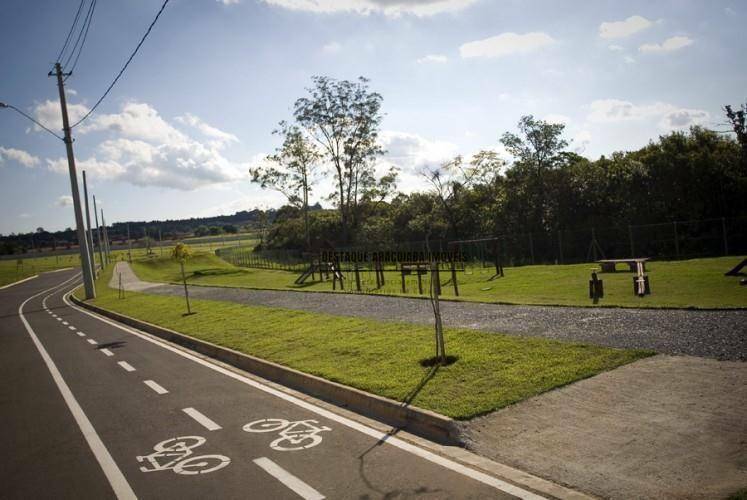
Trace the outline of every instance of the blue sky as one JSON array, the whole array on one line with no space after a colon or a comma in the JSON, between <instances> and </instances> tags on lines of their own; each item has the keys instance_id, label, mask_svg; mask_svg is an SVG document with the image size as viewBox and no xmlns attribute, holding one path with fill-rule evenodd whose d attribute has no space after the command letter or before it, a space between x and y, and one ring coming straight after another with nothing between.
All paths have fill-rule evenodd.
<instances>
[{"instance_id":1,"label":"blue sky","mask_svg":"<svg viewBox=\"0 0 747 500\"><path fill-rule=\"evenodd\" d=\"M743 27L747 6L739 1L370 0L172 0L128 71L96 113L74 130L76 157L111 222L215 215L258 206L279 206L283 197L250 184L247 169L278 145L271 132L279 120L290 118L293 101L304 94L313 74L352 79L362 75L371 79L371 87L383 95L382 145L390 152L382 161L397 164L402 170L400 189L407 191L424 188L417 171L458 154L469 155L481 149L499 149L498 136L513 128L523 113L565 123L572 148L591 158L616 151L638 148L662 133L696 124L723 129L722 106L746 101L747 74L741 61L747 45ZM0 120L0 233L73 226L73 215L63 144L9 110L1 109ZM65 38L79 0L6 0L0 20L0 100L17 106L56 130L61 127L55 82L46 76ZM67 82L71 115L80 116L98 99L142 35L161 4L161 0L99 1L79 65ZM330 191L328 181L320 183L314 198L321 199Z\"/></svg>"}]
</instances>

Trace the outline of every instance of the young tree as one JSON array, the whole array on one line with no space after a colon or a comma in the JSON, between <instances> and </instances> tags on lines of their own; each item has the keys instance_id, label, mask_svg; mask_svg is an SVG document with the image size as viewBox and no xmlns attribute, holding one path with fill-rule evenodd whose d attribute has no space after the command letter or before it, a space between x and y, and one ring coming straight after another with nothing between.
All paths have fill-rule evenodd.
<instances>
[{"instance_id":1,"label":"young tree","mask_svg":"<svg viewBox=\"0 0 747 500\"><path fill-rule=\"evenodd\" d=\"M189 259L193 254L191 248L183 242L177 243L172 251L172 258L179 262L182 276L188 315L192 314L190 305L184 265L187 259Z\"/></svg>"},{"instance_id":2,"label":"young tree","mask_svg":"<svg viewBox=\"0 0 747 500\"><path fill-rule=\"evenodd\" d=\"M294 116L298 124L306 130L320 146L335 175L336 191L330 198L337 204L340 214L343 239L348 241L358 222L359 206L363 202L383 199L396 182L396 169L391 168L387 174L378 177L375 171L375 160L385 152L378 143L379 128L382 117L380 109L383 98L380 94L369 91L368 79L361 77L357 81L337 80L328 77L316 76L313 80L313 87L308 89L309 96L298 99L295 104Z\"/></svg>"},{"instance_id":3,"label":"young tree","mask_svg":"<svg viewBox=\"0 0 747 500\"><path fill-rule=\"evenodd\" d=\"M306 246L310 248L309 215L309 195L316 180L318 165L322 155L314 144L297 125L289 125L286 121L281 121L278 128L272 133L283 137L283 144L277 148L275 154L265 157L268 164L249 169L252 176L252 182L258 183L263 189L273 189L283 194L291 205L302 209L304 217L304 229Z\"/></svg>"}]
</instances>

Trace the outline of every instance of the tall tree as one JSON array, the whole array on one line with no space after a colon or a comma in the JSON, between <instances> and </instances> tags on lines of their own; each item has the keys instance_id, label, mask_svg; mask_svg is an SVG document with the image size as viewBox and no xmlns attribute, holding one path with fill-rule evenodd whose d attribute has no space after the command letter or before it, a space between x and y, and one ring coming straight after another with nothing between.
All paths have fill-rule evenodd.
<instances>
[{"instance_id":1,"label":"tall tree","mask_svg":"<svg viewBox=\"0 0 747 500\"><path fill-rule=\"evenodd\" d=\"M517 160L515 166L518 174L529 177L530 181L529 203L533 216L531 222L532 230L547 229L547 202L545 194L545 173L550 170L562 164L565 157L563 151L569 144L562 136L565 125L538 120L531 115L520 117L518 124L519 134L507 132L502 135L500 141L511 155Z\"/></svg>"},{"instance_id":2,"label":"tall tree","mask_svg":"<svg viewBox=\"0 0 747 500\"><path fill-rule=\"evenodd\" d=\"M252 182L258 183L263 189L273 189L283 194L288 200L290 204L302 209L304 217L304 232L307 249L310 245L309 218L309 195L316 180L319 162L322 156L315 144L311 141L297 125L291 125L284 121L280 121L278 129L274 130L273 134L281 136L283 140L282 145L276 149L275 153L266 157L267 164L251 168Z\"/></svg>"},{"instance_id":3,"label":"tall tree","mask_svg":"<svg viewBox=\"0 0 747 500\"><path fill-rule=\"evenodd\" d=\"M339 208L343 239L349 241L353 231L358 224L359 206L366 201L382 199L396 183L396 169L391 169L384 176L378 176L375 170L375 160L384 153L378 142L379 127L382 119L381 109L382 95L369 90L368 79L361 77L357 81L337 80L327 77L317 76L312 79L314 86L308 89L309 96L298 99L295 104L294 115L296 120L319 144L334 173L336 184L335 193L330 197Z\"/></svg>"},{"instance_id":4,"label":"tall tree","mask_svg":"<svg viewBox=\"0 0 747 500\"><path fill-rule=\"evenodd\" d=\"M743 167L747 169L747 103L741 105L741 109L734 110L731 105L726 105L724 109L732 129L736 136L737 140L741 147Z\"/></svg>"}]
</instances>

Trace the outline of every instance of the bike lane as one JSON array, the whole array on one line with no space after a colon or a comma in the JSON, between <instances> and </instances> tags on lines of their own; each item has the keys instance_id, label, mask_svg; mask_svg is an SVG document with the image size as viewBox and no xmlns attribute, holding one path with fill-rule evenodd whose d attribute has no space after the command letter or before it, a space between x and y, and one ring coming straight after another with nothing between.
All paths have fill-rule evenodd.
<instances>
[{"instance_id":1,"label":"bike lane","mask_svg":"<svg viewBox=\"0 0 747 500\"><path fill-rule=\"evenodd\" d=\"M75 276L79 270L69 270L58 272L41 274L35 279L0 290L0 395L0 461L0 498L114 498L114 492L101 470L39 354L18 315L19 305L29 297Z\"/></svg>"},{"instance_id":2,"label":"bike lane","mask_svg":"<svg viewBox=\"0 0 747 500\"><path fill-rule=\"evenodd\" d=\"M202 497L206 496L272 498L328 498L412 496L431 498L508 498L510 494L404 449L381 442L378 437L351 427L323 410L321 414L308 404L300 405L208 367L162 347L160 342L152 342L66 305L60 292L49 298L46 303L54 313L45 313L31 322L35 329L45 332L40 336L54 358L59 360L60 369L119 466L137 494L147 497ZM206 444L191 450L194 454L218 454L230 458L230 465L204 474L186 475L169 470L142 472L136 457L148 455L159 442L178 436L199 436L207 439ZM283 429L267 432L245 432L243 426L264 419L281 419L290 422L305 421L295 427L311 426L331 429L317 432L295 444L286 438L272 448L271 444L282 437ZM120 364L120 360L135 371L129 371ZM293 452L283 448L303 447ZM197 410L192 416L185 409ZM88 344L91 337L98 345Z\"/></svg>"}]
</instances>

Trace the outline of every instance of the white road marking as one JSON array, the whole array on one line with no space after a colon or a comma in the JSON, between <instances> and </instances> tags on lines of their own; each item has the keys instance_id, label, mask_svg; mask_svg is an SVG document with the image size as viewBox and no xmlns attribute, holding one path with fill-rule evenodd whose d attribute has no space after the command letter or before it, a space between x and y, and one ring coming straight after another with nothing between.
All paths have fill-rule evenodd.
<instances>
[{"instance_id":1,"label":"white road marking","mask_svg":"<svg viewBox=\"0 0 747 500\"><path fill-rule=\"evenodd\" d=\"M82 331L77 331L76 334L81 337L85 337L85 333L81 332Z\"/></svg>"},{"instance_id":2,"label":"white road marking","mask_svg":"<svg viewBox=\"0 0 747 500\"><path fill-rule=\"evenodd\" d=\"M190 407L182 410L184 412L206 428L211 431L218 430L222 429L222 427L206 416L195 409Z\"/></svg>"},{"instance_id":3,"label":"white road marking","mask_svg":"<svg viewBox=\"0 0 747 500\"><path fill-rule=\"evenodd\" d=\"M72 326L68 326L69 329L73 331L75 331L77 328L76 327L71 325Z\"/></svg>"},{"instance_id":4,"label":"white road marking","mask_svg":"<svg viewBox=\"0 0 747 500\"><path fill-rule=\"evenodd\" d=\"M429 451L355 421L347 418L286 393L263 384L255 380L214 364L133 328L127 327L107 318L82 308L71 303L68 298L72 291L63 296L64 303L73 309L136 336L204 366L235 380L296 405L330 420L337 422L350 428L450 470L480 482L496 489L523 499L534 500L543 500L546 498L532 492Z\"/></svg>"},{"instance_id":5,"label":"white road marking","mask_svg":"<svg viewBox=\"0 0 747 500\"><path fill-rule=\"evenodd\" d=\"M96 340L92 339L88 338L90 339L86 339L89 344L96 345L98 344Z\"/></svg>"},{"instance_id":6,"label":"white road marking","mask_svg":"<svg viewBox=\"0 0 747 500\"><path fill-rule=\"evenodd\" d=\"M66 326L70 324L66 321L62 321L62 324Z\"/></svg>"},{"instance_id":7,"label":"white road marking","mask_svg":"<svg viewBox=\"0 0 747 500\"><path fill-rule=\"evenodd\" d=\"M109 357L114 356L114 353L108 349L102 348L104 349L100 349L100 352L104 353L105 355Z\"/></svg>"},{"instance_id":8,"label":"white road marking","mask_svg":"<svg viewBox=\"0 0 747 500\"><path fill-rule=\"evenodd\" d=\"M135 370L135 368L125 361L119 361L118 364L119 365L128 372L136 371Z\"/></svg>"},{"instance_id":9,"label":"white road marking","mask_svg":"<svg viewBox=\"0 0 747 500\"><path fill-rule=\"evenodd\" d=\"M77 275L56 286L38 293L28 298L19 306L18 313L27 331L45 363L53 379L56 384L90 448L112 487L115 494L119 499L136 499L137 497L96 432L90 421L81 408L55 364L33 330L23 314L23 308L31 299L62 286L78 276Z\"/></svg>"},{"instance_id":10,"label":"white road marking","mask_svg":"<svg viewBox=\"0 0 747 500\"><path fill-rule=\"evenodd\" d=\"M0 290L6 289L10 287L11 287L38 277L38 275L34 275L27 278L8 284L9 285L0 286ZM46 289L45 292L47 291Z\"/></svg>"},{"instance_id":11,"label":"white road marking","mask_svg":"<svg viewBox=\"0 0 747 500\"><path fill-rule=\"evenodd\" d=\"M62 321L62 318L61 318L57 316L55 316L55 317L57 321Z\"/></svg>"},{"instance_id":12,"label":"white road marking","mask_svg":"<svg viewBox=\"0 0 747 500\"><path fill-rule=\"evenodd\" d=\"M265 457L261 457L252 461L269 474L274 477L302 498L306 500L323 500L325 497L313 488L295 476L291 474L269 459Z\"/></svg>"},{"instance_id":13,"label":"white road marking","mask_svg":"<svg viewBox=\"0 0 747 500\"><path fill-rule=\"evenodd\" d=\"M149 387L158 394L162 395L163 394L167 394L169 391L154 381L152 380L145 380L143 383Z\"/></svg>"}]
</instances>

